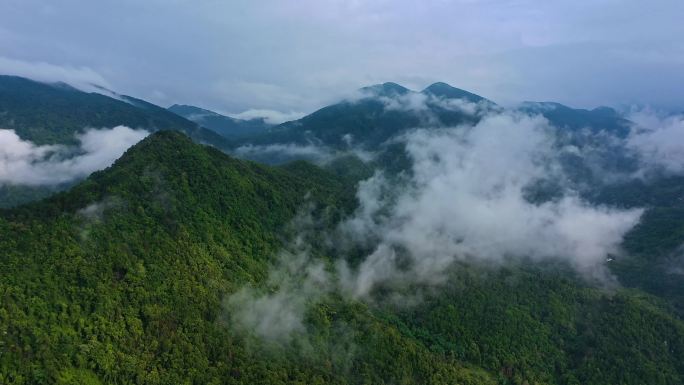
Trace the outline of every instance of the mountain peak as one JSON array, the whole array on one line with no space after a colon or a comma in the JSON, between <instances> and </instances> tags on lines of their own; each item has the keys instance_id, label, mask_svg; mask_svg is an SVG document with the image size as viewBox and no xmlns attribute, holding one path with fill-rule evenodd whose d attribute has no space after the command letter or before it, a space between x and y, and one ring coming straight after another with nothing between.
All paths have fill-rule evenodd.
<instances>
[{"instance_id":1,"label":"mountain peak","mask_svg":"<svg viewBox=\"0 0 684 385\"><path fill-rule=\"evenodd\" d=\"M452 86L446 83L442 82L437 82L432 84L423 90L422 93L444 98L451 99L464 99L476 103L487 99L472 93Z\"/></svg>"},{"instance_id":2,"label":"mountain peak","mask_svg":"<svg viewBox=\"0 0 684 385\"><path fill-rule=\"evenodd\" d=\"M361 88L361 91L365 93L369 93L375 96L383 96L388 97L407 94L410 90L396 83L390 82L386 82L381 84L377 84Z\"/></svg>"}]
</instances>

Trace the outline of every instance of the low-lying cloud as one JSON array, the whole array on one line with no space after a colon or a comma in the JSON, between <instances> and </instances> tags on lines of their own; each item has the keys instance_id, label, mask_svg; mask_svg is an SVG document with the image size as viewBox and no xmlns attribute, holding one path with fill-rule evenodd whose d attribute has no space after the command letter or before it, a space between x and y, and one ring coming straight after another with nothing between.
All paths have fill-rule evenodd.
<instances>
[{"instance_id":1,"label":"low-lying cloud","mask_svg":"<svg viewBox=\"0 0 684 385\"><path fill-rule=\"evenodd\" d=\"M627 143L627 147L637 154L644 168L641 173L657 170L679 175L684 174L684 116L680 115L670 116L662 116L650 110L642 110L631 113L630 118L635 124L635 128Z\"/></svg>"},{"instance_id":2,"label":"low-lying cloud","mask_svg":"<svg viewBox=\"0 0 684 385\"><path fill-rule=\"evenodd\" d=\"M353 238L373 237L379 241L373 252L355 270L343 269L346 289L355 296L366 296L377 283L395 280L406 282L432 283L439 280L441 273L455 261L466 260L501 262L508 258L559 259L567 261L581 271L593 273L600 269L608 254L617 253L624 234L638 222L642 210L621 210L588 204L571 191L566 191L562 197L542 203L533 203L526 199L525 189L542 178L562 172L554 149L551 128L544 118L522 115L498 114L486 117L475 126L433 130L418 130L404 136L408 154L413 161L412 175L400 192L386 204L384 192L396 190L397 186L388 186L388 179L379 174L362 183L358 195L360 207L356 216L341 226Z\"/></svg>"},{"instance_id":3,"label":"low-lying cloud","mask_svg":"<svg viewBox=\"0 0 684 385\"><path fill-rule=\"evenodd\" d=\"M435 110L435 108L448 111L459 112L466 115L475 116L489 112L493 107L492 103L485 100L476 103L462 98L445 98L419 92L410 92L400 95L395 95L391 97L380 97L379 100L383 102L387 110L396 110L416 112L430 112Z\"/></svg>"},{"instance_id":4,"label":"low-lying cloud","mask_svg":"<svg viewBox=\"0 0 684 385\"><path fill-rule=\"evenodd\" d=\"M285 144L257 145L244 145L237 148L232 153L238 157L269 164L280 164L299 159L306 160L319 164L327 162L334 157L334 153L329 149L325 147L312 144L302 145L291 143Z\"/></svg>"},{"instance_id":5,"label":"low-lying cloud","mask_svg":"<svg viewBox=\"0 0 684 385\"><path fill-rule=\"evenodd\" d=\"M0 130L0 184L29 185L33 186L58 184L86 177L93 172L107 167L122 155L124 151L147 136L148 132L144 130L136 130L123 126L118 126L111 129L90 129L76 136L80 146L48 145L36 145L32 142L23 140L12 130Z\"/></svg>"},{"instance_id":6,"label":"low-lying cloud","mask_svg":"<svg viewBox=\"0 0 684 385\"><path fill-rule=\"evenodd\" d=\"M229 312L232 325L238 329L277 342L288 342L293 335L306 333L304 317L308 306L322 299L333 287L333 281L324 264L312 257L310 237L316 224L311 214L312 206L305 209L290 222L289 231L296 234L278 254L275 265L271 268L265 285L268 291L261 290L247 285L225 299L224 306Z\"/></svg>"},{"instance_id":7,"label":"low-lying cloud","mask_svg":"<svg viewBox=\"0 0 684 385\"><path fill-rule=\"evenodd\" d=\"M298 119L306 115L305 113L293 111L286 112L264 109L250 109L240 113L232 114L228 116L238 119L250 120L255 119L264 119L265 122L269 124L278 124Z\"/></svg>"}]
</instances>

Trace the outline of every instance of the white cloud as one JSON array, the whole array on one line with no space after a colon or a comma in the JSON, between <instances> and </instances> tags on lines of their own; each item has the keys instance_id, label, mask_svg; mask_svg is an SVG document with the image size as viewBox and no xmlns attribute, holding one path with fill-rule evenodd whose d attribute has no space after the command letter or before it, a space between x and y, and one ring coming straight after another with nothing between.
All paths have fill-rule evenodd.
<instances>
[{"instance_id":1,"label":"white cloud","mask_svg":"<svg viewBox=\"0 0 684 385\"><path fill-rule=\"evenodd\" d=\"M103 92L103 90L95 86L110 88L109 84L102 76L92 69L87 67L60 66L44 62L31 62L18 60L5 57L0 57L0 74L17 76L29 78L37 81L49 83L63 82L87 92Z\"/></svg>"},{"instance_id":2,"label":"white cloud","mask_svg":"<svg viewBox=\"0 0 684 385\"><path fill-rule=\"evenodd\" d=\"M352 239L375 238L380 243L357 269L342 268L345 289L356 296L365 296L378 283L392 281L434 283L440 280L442 272L455 261L471 259L492 262L501 262L508 258L555 259L565 260L582 272L593 274L602 271L602 264L609 253L617 253L624 234L638 222L642 210L623 210L591 206L570 192L560 199L540 204L531 203L525 199L525 188L540 178L561 172L552 145L548 124L544 118L501 114L487 117L474 127L463 127L440 130L418 130L405 136L408 152L413 161L412 176L405 187L389 186L387 179L377 175L361 185L358 195L361 205L356 216L341 227ZM391 198L388 210L385 192L400 188L402 192ZM410 269L398 268L398 260L410 259Z\"/></svg>"},{"instance_id":3,"label":"white cloud","mask_svg":"<svg viewBox=\"0 0 684 385\"><path fill-rule=\"evenodd\" d=\"M304 116L306 113L292 111L286 112L264 109L250 109L240 113L232 114L228 114L228 116L238 119L243 119L247 120L254 119L263 118L267 124L278 124L289 121L296 120Z\"/></svg>"},{"instance_id":4,"label":"white cloud","mask_svg":"<svg viewBox=\"0 0 684 385\"><path fill-rule=\"evenodd\" d=\"M85 177L95 171L108 167L128 148L146 137L149 133L143 130L136 130L123 126L118 126L111 129L90 129L76 136L80 143L78 147L71 147L59 145L49 145L37 146L31 142L22 140L13 130L0 130L0 184L46 185L62 183Z\"/></svg>"},{"instance_id":5,"label":"white cloud","mask_svg":"<svg viewBox=\"0 0 684 385\"><path fill-rule=\"evenodd\" d=\"M334 155L332 151L324 147L318 146L312 144L304 145L300 145L289 143L287 144L257 145L246 145L238 147L234 150L233 154L239 157L271 164L279 164L298 159L303 159L318 163L324 163L330 160Z\"/></svg>"},{"instance_id":6,"label":"white cloud","mask_svg":"<svg viewBox=\"0 0 684 385\"><path fill-rule=\"evenodd\" d=\"M679 174L684 173L684 116L680 115L672 116L662 116L648 109L636 111L629 116L636 125L627 142L627 147L637 153L644 167L642 173L657 169L661 169L668 173Z\"/></svg>"}]
</instances>

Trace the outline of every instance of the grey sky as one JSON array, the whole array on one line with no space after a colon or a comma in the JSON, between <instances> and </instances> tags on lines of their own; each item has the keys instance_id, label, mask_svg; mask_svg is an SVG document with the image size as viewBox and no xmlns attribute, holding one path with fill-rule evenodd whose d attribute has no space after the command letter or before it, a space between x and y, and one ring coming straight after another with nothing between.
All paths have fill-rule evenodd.
<instances>
[{"instance_id":1,"label":"grey sky","mask_svg":"<svg viewBox=\"0 0 684 385\"><path fill-rule=\"evenodd\" d=\"M166 106L173 103L193 104L224 112L238 112L248 109L271 109L286 112L309 112L362 86L391 80L419 90L433 81L444 81L506 104L524 100L553 100L581 107L638 103L684 110L684 21L684 0L657 0L648 4L641 0L567 0L545 1L517 0L348 0L245 1L241 0L3 0L0 4L0 71L46 78L61 77L75 82L80 78L102 82L117 91L146 99Z\"/></svg>"}]
</instances>

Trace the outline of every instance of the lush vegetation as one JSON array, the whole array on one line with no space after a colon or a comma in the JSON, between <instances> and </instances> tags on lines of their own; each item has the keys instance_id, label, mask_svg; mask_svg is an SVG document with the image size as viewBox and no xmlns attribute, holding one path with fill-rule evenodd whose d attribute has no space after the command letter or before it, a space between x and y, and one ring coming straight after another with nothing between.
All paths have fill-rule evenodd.
<instances>
[{"instance_id":1,"label":"lush vegetation","mask_svg":"<svg viewBox=\"0 0 684 385\"><path fill-rule=\"evenodd\" d=\"M598 290L555 268L528 270L513 267L497 271L475 267L455 269L448 285L436 291L429 288L405 288L406 294L421 292L424 300L413 306L393 306L380 289L371 302L360 302L330 294L308 306L305 331L286 341L267 341L234 328L223 298L249 283L258 286L266 279L268 268L282 243L282 230L307 200L323 223L333 223L354 207L353 181L368 173L357 163L356 173L346 174L338 164L336 175L302 162L277 169L234 159L173 132L158 132L132 148L109 169L96 173L70 190L40 202L1 212L0 230L0 384L238 384L242 383L437 384L668 384L684 382L684 324L656 300L639 292ZM326 247L316 251L325 260Z\"/></svg>"},{"instance_id":2,"label":"lush vegetation","mask_svg":"<svg viewBox=\"0 0 684 385\"><path fill-rule=\"evenodd\" d=\"M646 211L642 217L639 224L626 235L623 245L627 252L627 256L617 259L611 266L614 272L619 275L622 283L631 287L638 287L665 299L674 305L680 315L684 315L684 285L681 272L684 271L684 254L682 250L684 233L684 178L672 176L655 176L647 180L636 180L625 183L606 186L593 198L598 202L625 207L645 207Z\"/></svg>"}]
</instances>

